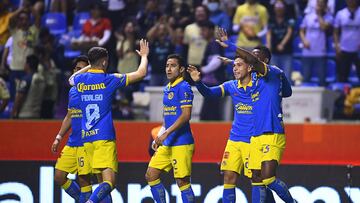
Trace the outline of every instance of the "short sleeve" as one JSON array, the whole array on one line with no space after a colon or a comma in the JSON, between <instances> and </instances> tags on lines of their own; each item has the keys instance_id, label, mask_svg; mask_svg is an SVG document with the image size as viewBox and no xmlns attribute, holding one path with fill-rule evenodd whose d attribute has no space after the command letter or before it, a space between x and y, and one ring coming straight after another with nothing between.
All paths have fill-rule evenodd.
<instances>
[{"instance_id":1,"label":"short sleeve","mask_svg":"<svg viewBox=\"0 0 360 203\"><path fill-rule=\"evenodd\" d=\"M334 28L339 28L341 25L340 12L337 12L334 22Z\"/></svg>"},{"instance_id":2,"label":"short sleeve","mask_svg":"<svg viewBox=\"0 0 360 203\"><path fill-rule=\"evenodd\" d=\"M229 81L225 82L222 84L220 86L222 93L223 98L225 96L230 95L230 93L231 83L234 81Z\"/></svg>"},{"instance_id":3,"label":"short sleeve","mask_svg":"<svg viewBox=\"0 0 360 203\"><path fill-rule=\"evenodd\" d=\"M109 77L110 75L111 83L110 81L111 86L115 88L116 89L123 87L126 87L128 84L128 76L125 74L110 74Z\"/></svg>"},{"instance_id":4,"label":"short sleeve","mask_svg":"<svg viewBox=\"0 0 360 203\"><path fill-rule=\"evenodd\" d=\"M329 14L327 14L324 19L326 21L324 22L328 22L327 23L332 25L334 20L333 16Z\"/></svg>"},{"instance_id":5,"label":"short sleeve","mask_svg":"<svg viewBox=\"0 0 360 203\"><path fill-rule=\"evenodd\" d=\"M190 85L183 85L179 90L179 95L178 95L180 103L181 108L184 107L191 107L193 102L194 96L192 91Z\"/></svg>"},{"instance_id":6,"label":"short sleeve","mask_svg":"<svg viewBox=\"0 0 360 203\"><path fill-rule=\"evenodd\" d=\"M293 28L295 25L295 20L292 18L291 17L288 21L288 27L289 27Z\"/></svg>"}]
</instances>

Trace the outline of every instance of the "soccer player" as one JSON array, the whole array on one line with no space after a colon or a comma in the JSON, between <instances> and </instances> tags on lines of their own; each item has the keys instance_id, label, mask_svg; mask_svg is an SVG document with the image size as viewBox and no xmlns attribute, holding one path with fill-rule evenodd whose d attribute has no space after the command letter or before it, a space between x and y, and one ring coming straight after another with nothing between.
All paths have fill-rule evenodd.
<instances>
[{"instance_id":1,"label":"soccer player","mask_svg":"<svg viewBox=\"0 0 360 203\"><path fill-rule=\"evenodd\" d=\"M59 185L72 197L76 200L83 203L90 197L92 189L91 188L89 174L92 172L85 152L81 138L81 122L82 112L80 109L80 97L79 97L75 87L72 87L69 92L68 112L63 120L60 130L56 136L51 148L52 152L56 153L59 145L62 139L69 129L72 128L72 131L67 142L60 155L55 166L55 182ZM88 65L88 58L85 56L79 56L74 61L74 73ZM79 177L79 184L76 182L67 178L68 173L78 173Z\"/></svg>"},{"instance_id":2,"label":"soccer player","mask_svg":"<svg viewBox=\"0 0 360 203\"><path fill-rule=\"evenodd\" d=\"M94 47L89 50L88 54L90 66L75 73L70 77L69 82L71 85L75 85L79 94L81 102L81 109L83 113L82 122L82 138L84 146L89 158L92 169L94 173L101 173L103 182L98 187L91 195L87 203L97 203L110 194L116 183L116 173L118 169L118 163L115 139L115 132L112 119L111 110L111 105L114 94L117 89L126 87L128 85L141 80L146 76L147 70L149 49L147 41L142 39L140 42L140 51L137 51L141 58L141 62L137 71L126 74L109 74L105 73L108 65L108 53L106 49L101 47Z\"/></svg>"},{"instance_id":3,"label":"soccer player","mask_svg":"<svg viewBox=\"0 0 360 203\"><path fill-rule=\"evenodd\" d=\"M192 168L192 158L194 150L194 141L189 123L191 116L193 97L193 93L189 84L184 80L185 68L186 68L182 57L176 54L167 56L166 69L166 73L169 83L164 89L163 105L164 105L163 113L164 119L163 125L165 130L155 141L157 150L150 160L145 177L151 188L151 190L154 200L158 203L162 203L166 202L165 197L165 190L160 180L160 174L164 171L168 172L173 169L176 182L181 192L182 199L184 203L195 203L194 194L191 187L190 179Z\"/></svg>"}]
</instances>

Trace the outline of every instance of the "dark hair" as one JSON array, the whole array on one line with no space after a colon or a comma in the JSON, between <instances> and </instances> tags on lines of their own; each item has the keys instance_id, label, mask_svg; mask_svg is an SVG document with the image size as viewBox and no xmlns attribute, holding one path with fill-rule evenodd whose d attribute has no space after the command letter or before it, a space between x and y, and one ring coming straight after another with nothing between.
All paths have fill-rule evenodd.
<instances>
[{"instance_id":1,"label":"dark hair","mask_svg":"<svg viewBox=\"0 0 360 203\"><path fill-rule=\"evenodd\" d=\"M208 28L214 30L215 28L214 22L213 24L211 21L207 20L205 21L201 22L200 21L199 26L202 27Z\"/></svg>"},{"instance_id":2,"label":"dark hair","mask_svg":"<svg viewBox=\"0 0 360 203\"><path fill-rule=\"evenodd\" d=\"M259 50L260 54L267 58L268 58L269 62L270 61L272 56L271 57L271 53L270 49L265 46L261 45L256 47L255 46L254 50L257 49Z\"/></svg>"},{"instance_id":3,"label":"dark hair","mask_svg":"<svg viewBox=\"0 0 360 203\"><path fill-rule=\"evenodd\" d=\"M39 60L37 56L33 54L32 55L28 55L26 58L26 63L33 72L37 72L38 67L39 63Z\"/></svg>"},{"instance_id":4,"label":"dark hair","mask_svg":"<svg viewBox=\"0 0 360 203\"><path fill-rule=\"evenodd\" d=\"M89 58L85 55L81 55L77 57L73 60L72 67L75 67L76 66L78 62L84 62L88 64L89 64Z\"/></svg>"},{"instance_id":5,"label":"dark hair","mask_svg":"<svg viewBox=\"0 0 360 203\"><path fill-rule=\"evenodd\" d=\"M186 65L184 60L182 56L178 54L170 54L169 56L168 54L167 60L170 59L177 59L179 66L180 67L185 67L186 69Z\"/></svg>"},{"instance_id":6,"label":"dark hair","mask_svg":"<svg viewBox=\"0 0 360 203\"><path fill-rule=\"evenodd\" d=\"M200 7L202 7L204 9L207 16L207 20L210 16L210 12L207 6L203 5L199 5L195 7L194 14L195 16L195 10Z\"/></svg>"},{"instance_id":7,"label":"dark hair","mask_svg":"<svg viewBox=\"0 0 360 203\"><path fill-rule=\"evenodd\" d=\"M101 59L109 57L108 56L108 52L105 48L99 47L95 47L91 48L88 52L88 58L91 65L100 65L98 64Z\"/></svg>"}]
</instances>

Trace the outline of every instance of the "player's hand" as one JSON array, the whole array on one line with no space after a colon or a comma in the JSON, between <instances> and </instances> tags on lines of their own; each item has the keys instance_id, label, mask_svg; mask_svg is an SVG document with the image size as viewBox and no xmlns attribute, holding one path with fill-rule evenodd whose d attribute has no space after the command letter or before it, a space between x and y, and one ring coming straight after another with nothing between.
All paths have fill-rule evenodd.
<instances>
[{"instance_id":1,"label":"player's hand","mask_svg":"<svg viewBox=\"0 0 360 203\"><path fill-rule=\"evenodd\" d=\"M160 136L159 136L155 139L155 143L159 146L161 146L162 145L164 140L167 138L168 134L166 131Z\"/></svg>"},{"instance_id":2,"label":"player's hand","mask_svg":"<svg viewBox=\"0 0 360 203\"><path fill-rule=\"evenodd\" d=\"M157 150L159 146L159 145L156 144L155 140L154 140L151 145L151 147L154 151L158 151Z\"/></svg>"},{"instance_id":3,"label":"player's hand","mask_svg":"<svg viewBox=\"0 0 360 203\"><path fill-rule=\"evenodd\" d=\"M61 142L57 139L55 139L52 145L51 150L54 154L55 153L58 151L58 147L60 143Z\"/></svg>"},{"instance_id":4,"label":"player's hand","mask_svg":"<svg viewBox=\"0 0 360 203\"><path fill-rule=\"evenodd\" d=\"M136 50L136 51L139 55L139 56L143 57L147 57L149 53L149 44L147 40L143 39L141 39L140 42L140 50Z\"/></svg>"},{"instance_id":5,"label":"player's hand","mask_svg":"<svg viewBox=\"0 0 360 203\"><path fill-rule=\"evenodd\" d=\"M219 56L218 57L224 65L226 65L233 62L234 61L230 59L225 57Z\"/></svg>"},{"instance_id":6,"label":"player's hand","mask_svg":"<svg viewBox=\"0 0 360 203\"><path fill-rule=\"evenodd\" d=\"M187 69L187 71L194 82L199 82L201 78L201 74L200 71L198 71L196 67L192 65L189 65Z\"/></svg>"},{"instance_id":7,"label":"player's hand","mask_svg":"<svg viewBox=\"0 0 360 203\"><path fill-rule=\"evenodd\" d=\"M228 36L225 29L223 28L218 28L216 32L216 42L220 44L219 45L225 48L226 48L229 46L225 43L224 42L228 40Z\"/></svg>"}]
</instances>

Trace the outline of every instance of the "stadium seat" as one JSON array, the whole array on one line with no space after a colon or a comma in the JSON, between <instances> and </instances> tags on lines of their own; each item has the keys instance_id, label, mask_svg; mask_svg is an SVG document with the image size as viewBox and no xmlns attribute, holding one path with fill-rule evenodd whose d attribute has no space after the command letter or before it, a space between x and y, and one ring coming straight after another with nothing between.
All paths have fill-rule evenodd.
<instances>
[{"instance_id":1,"label":"stadium seat","mask_svg":"<svg viewBox=\"0 0 360 203\"><path fill-rule=\"evenodd\" d=\"M82 13L77 13L74 18L73 25L73 30L74 34L72 34L76 37L79 37L81 34L83 26L87 19L88 20L90 17L90 13L86 12L80 12Z\"/></svg>"},{"instance_id":2,"label":"stadium seat","mask_svg":"<svg viewBox=\"0 0 360 203\"><path fill-rule=\"evenodd\" d=\"M302 72L302 64L301 60L297 59L293 59L292 63L293 67L293 71L297 71Z\"/></svg>"},{"instance_id":3,"label":"stadium seat","mask_svg":"<svg viewBox=\"0 0 360 203\"><path fill-rule=\"evenodd\" d=\"M335 82L336 80L336 64L335 60L329 59L327 61L327 69L326 82L331 83L331 82Z\"/></svg>"},{"instance_id":4,"label":"stadium seat","mask_svg":"<svg viewBox=\"0 0 360 203\"><path fill-rule=\"evenodd\" d=\"M301 87L317 87L320 86L316 83L310 82L303 82L302 84L301 82Z\"/></svg>"},{"instance_id":5,"label":"stadium seat","mask_svg":"<svg viewBox=\"0 0 360 203\"><path fill-rule=\"evenodd\" d=\"M334 37L331 36L327 37L327 56L330 57L335 57L336 54L335 47L334 43L333 38Z\"/></svg>"},{"instance_id":6,"label":"stadium seat","mask_svg":"<svg viewBox=\"0 0 360 203\"><path fill-rule=\"evenodd\" d=\"M328 87L328 89L335 91L339 91L343 92L346 88L350 88L349 89L353 86L349 83L345 83L335 82L336 83L331 83Z\"/></svg>"},{"instance_id":7,"label":"stadium seat","mask_svg":"<svg viewBox=\"0 0 360 203\"><path fill-rule=\"evenodd\" d=\"M293 40L293 45L292 43L293 49L293 56L296 57L301 57L302 55L302 47L301 49L302 45L301 40L299 36L295 37Z\"/></svg>"},{"instance_id":8,"label":"stadium seat","mask_svg":"<svg viewBox=\"0 0 360 203\"><path fill-rule=\"evenodd\" d=\"M358 77L357 76L356 69L355 65L352 65L351 68L350 73L348 79L348 81L354 84L356 84L360 82Z\"/></svg>"},{"instance_id":9,"label":"stadium seat","mask_svg":"<svg viewBox=\"0 0 360 203\"><path fill-rule=\"evenodd\" d=\"M60 35L66 33L67 27L66 21L66 17L64 14L60 13L46 13L42 18L42 26L49 28L51 34L59 36Z\"/></svg>"}]
</instances>

